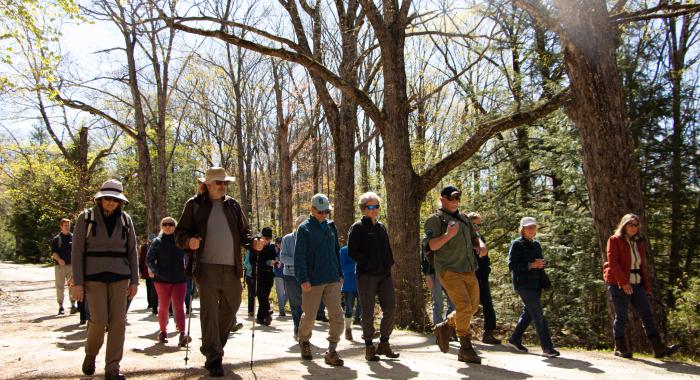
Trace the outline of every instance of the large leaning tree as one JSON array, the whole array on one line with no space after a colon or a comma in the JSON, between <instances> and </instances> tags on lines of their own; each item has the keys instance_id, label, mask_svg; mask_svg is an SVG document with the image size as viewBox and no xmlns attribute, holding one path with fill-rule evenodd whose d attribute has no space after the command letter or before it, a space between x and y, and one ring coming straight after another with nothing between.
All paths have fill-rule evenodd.
<instances>
[{"instance_id":1,"label":"large leaning tree","mask_svg":"<svg viewBox=\"0 0 700 380\"><path fill-rule=\"evenodd\" d=\"M404 328L425 329L425 302L422 292L419 260L420 222L420 207L426 196L447 174L474 154L487 141L497 133L533 122L561 107L568 98L568 92L562 91L535 104L522 105L514 111L487 115L478 121L472 133L452 152L421 173L415 170L412 163L412 150L410 142L409 115L416 109L416 104L437 93L444 85L457 77L449 78L432 93L420 98L409 98L404 47L408 37L433 33L444 36L445 32L433 31L407 32L420 16L411 13L412 1L385 1L379 5L369 0L360 0L361 10L372 30L380 56L382 88L381 102L375 102L370 95L356 84L348 81L316 58L298 47L298 42L231 20L202 16L190 17L163 10L160 16L169 27L198 35L210 37L266 55L289 61L304 66L312 76L317 76L357 104L378 129L384 142L383 171L387 197L387 220L390 230L391 243L397 259L394 271L397 293L398 315L397 324ZM242 31L255 35L256 39L241 37ZM304 7L314 9L316 5L300 0ZM344 7L344 1L336 1L336 7ZM352 176L351 172L342 175Z\"/></svg>"}]
</instances>

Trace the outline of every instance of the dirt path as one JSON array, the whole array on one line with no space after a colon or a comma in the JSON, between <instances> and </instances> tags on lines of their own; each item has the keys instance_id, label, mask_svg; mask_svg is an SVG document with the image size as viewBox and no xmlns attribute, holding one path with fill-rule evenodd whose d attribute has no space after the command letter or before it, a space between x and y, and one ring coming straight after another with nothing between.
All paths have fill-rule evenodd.
<instances>
[{"instance_id":1,"label":"dirt path","mask_svg":"<svg viewBox=\"0 0 700 380\"><path fill-rule=\"evenodd\" d=\"M244 323L244 329L232 335L227 345L224 360L226 377L232 379L343 379L366 378L393 379L423 378L428 379L514 379L537 378L560 379L619 379L700 378L700 366L642 358L629 361L612 357L609 353L563 350L561 358L549 359L533 354L517 354L503 347L486 346L476 342L475 346L483 358L483 365L469 366L456 360L457 344L453 343L449 354L441 354L433 343L433 337L409 332L396 331L392 337L392 344L401 355L400 359L369 363L364 360L364 348L360 342L341 341L338 351L347 364L343 367L332 368L324 364L322 356L326 346L325 333L326 326L318 326L311 340L315 356L313 361L301 361L297 345L292 341L292 317L275 319L270 327L256 327L254 371L250 371L251 323L242 304L239 320ZM78 325L79 315L57 316L52 267L0 263L0 378L26 379L81 378L81 365L84 353L85 328ZM129 379L206 378L206 372L202 367L204 360L198 349L200 335L199 320L193 317L192 328L193 343L190 353L190 367L187 371L184 362L184 349L177 348L175 333L165 346L154 341L158 331L157 319L146 308L145 289L142 285L128 315L127 335L122 370ZM103 378L104 348L97 360L96 378ZM355 338L361 335L359 328L354 327ZM531 352L539 352L538 348L532 347ZM195 312L199 305L195 299Z\"/></svg>"}]
</instances>

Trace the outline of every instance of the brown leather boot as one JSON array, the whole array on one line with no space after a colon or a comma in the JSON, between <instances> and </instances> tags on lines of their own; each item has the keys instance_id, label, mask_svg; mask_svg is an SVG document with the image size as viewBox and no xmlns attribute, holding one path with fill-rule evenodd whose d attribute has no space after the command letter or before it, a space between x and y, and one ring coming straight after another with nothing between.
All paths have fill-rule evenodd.
<instances>
[{"instance_id":1,"label":"brown leather boot","mask_svg":"<svg viewBox=\"0 0 700 380\"><path fill-rule=\"evenodd\" d=\"M453 334L454 329L449 325L447 320L435 325L433 332L436 338L436 342L441 352L446 353L449 351L449 346L450 338Z\"/></svg>"},{"instance_id":2,"label":"brown leather boot","mask_svg":"<svg viewBox=\"0 0 700 380\"><path fill-rule=\"evenodd\" d=\"M368 361L376 361L380 360L379 356L377 356L377 352L376 348L373 344L371 345L366 345L365 348L365 359Z\"/></svg>"},{"instance_id":3,"label":"brown leather boot","mask_svg":"<svg viewBox=\"0 0 700 380\"><path fill-rule=\"evenodd\" d=\"M494 345L498 345L501 344L501 340L497 339L493 334L493 330L488 330L483 333L482 340L483 343Z\"/></svg>"},{"instance_id":4,"label":"brown leather boot","mask_svg":"<svg viewBox=\"0 0 700 380\"><path fill-rule=\"evenodd\" d=\"M377 349L377 354L385 356L389 358L397 358L401 355L400 354L393 352L389 343L390 342L380 342Z\"/></svg>"},{"instance_id":5,"label":"brown leather boot","mask_svg":"<svg viewBox=\"0 0 700 380\"><path fill-rule=\"evenodd\" d=\"M633 357L633 353L628 350L625 338L621 338L615 339L615 348L614 355L620 357L629 359Z\"/></svg>"},{"instance_id":6,"label":"brown leather boot","mask_svg":"<svg viewBox=\"0 0 700 380\"><path fill-rule=\"evenodd\" d=\"M306 360L312 360L313 358L311 351L310 343L307 341L298 343L300 344L300 349L302 358Z\"/></svg>"},{"instance_id":7,"label":"brown leather boot","mask_svg":"<svg viewBox=\"0 0 700 380\"><path fill-rule=\"evenodd\" d=\"M649 338L651 342L655 358L661 358L672 355L677 352L680 347L678 344L670 346L666 346L661 340L660 336L658 334L653 337Z\"/></svg>"},{"instance_id":8,"label":"brown leather boot","mask_svg":"<svg viewBox=\"0 0 700 380\"><path fill-rule=\"evenodd\" d=\"M481 358L477 354L474 349L471 343L470 338L465 336L459 337L460 345L460 349L458 355L458 360L463 362L477 364L481 364Z\"/></svg>"},{"instance_id":9,"label":"brown leather boot","mask_svg":"<svg viewBox=\"0 0 700 380\"><path fill-rule=\"evenodd\" d=\"M96 357L94 356L86 355L84 359L84 361L82 365L82 370L85 375L93 375L95 371L95 361Z\"/></svg>"}]
</instances>

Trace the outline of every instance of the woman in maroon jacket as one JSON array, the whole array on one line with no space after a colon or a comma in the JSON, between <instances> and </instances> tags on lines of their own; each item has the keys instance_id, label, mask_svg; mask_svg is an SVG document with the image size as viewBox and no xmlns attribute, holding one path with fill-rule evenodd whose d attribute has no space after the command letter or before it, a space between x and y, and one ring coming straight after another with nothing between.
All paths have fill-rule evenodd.
<instances>
[{"instance_id":1,"label":"woman in maroon jacket","mask_svg":"<svg viewBox=\"0 0 700 380\"><path fill-rule=\"evenodd\" d=\"M627 358L632 358L632 352L628 350L624 334L628 316L628 309L630 302L634 307L642 321L645 333L650 341L656 358L668 356L676 352L680 348L676 345L669 347L662 343L658 330L656 326L648 299L648 295L651 294L651 286L648 276L644 240L640 235L640 218L634 214L626 214L622 218L613 235L607 241L607 261L603 266L604 279L610 293L615 312L613 327L615 343L615 355Z\"/></svg>"}]
</instances>

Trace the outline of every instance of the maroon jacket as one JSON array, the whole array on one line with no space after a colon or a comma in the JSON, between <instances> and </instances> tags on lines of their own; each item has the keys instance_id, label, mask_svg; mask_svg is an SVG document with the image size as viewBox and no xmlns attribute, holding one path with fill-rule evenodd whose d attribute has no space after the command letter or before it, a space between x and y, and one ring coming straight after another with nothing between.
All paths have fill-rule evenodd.
<instances>
[{"instance_id":1,"label":"maroon jacket","mask_svg":"<svg viewBox=\"0 0 700 380\"><path fill-rule=\"evenodd\" d=\"M143 243L139 248L138 258L140 278L143 279L148 279L150 278L146 262L146 258L148 250L148 243Z\"/></svg>"},{"instance_id":2,"label":"maroon jacket","mask_svg":"<svg viewBox=\"0 0 700 380\"><path fill-rule=\"evenodd\" d=\"M629 284L629 280L631 269L631 247L624 236L613 235L608 239L607 248L607 261L603 266L604 279L606 284L622 286ZM651 285L649 280L645 250L645 245L641 242L637 242L637 248L641 261L640 265L642 281L642 284L649 294L651 292Z\"/></svg>"}]
</instances>

